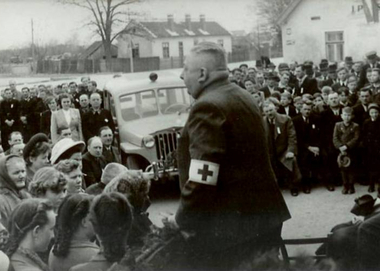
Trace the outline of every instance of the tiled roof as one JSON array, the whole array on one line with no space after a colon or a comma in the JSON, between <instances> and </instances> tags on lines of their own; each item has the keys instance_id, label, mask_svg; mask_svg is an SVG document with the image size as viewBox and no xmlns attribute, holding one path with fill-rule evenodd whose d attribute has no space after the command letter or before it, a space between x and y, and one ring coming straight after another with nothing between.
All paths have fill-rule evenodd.
<instances>
[{"instance_id":1,"label":"tiled roof","mask_svg":"<svg viewBox=\"0 0 380 271\"><path fill-rule=\"evenodd\" d=\"M231 35L229 32L216 22L208 21L204 21L205 29L202 29L201 22L191 22L191 32L186 27L186 23L184 22L179 23L173 22L173 29L170 29L168 21L162 22L138 22L133 21L125 28L127 29L131 28L131 24L140 24L149 34L153 38L159 38L182 37L194 37L217 36L222 36Z\"/></svg>"}]
</instances>

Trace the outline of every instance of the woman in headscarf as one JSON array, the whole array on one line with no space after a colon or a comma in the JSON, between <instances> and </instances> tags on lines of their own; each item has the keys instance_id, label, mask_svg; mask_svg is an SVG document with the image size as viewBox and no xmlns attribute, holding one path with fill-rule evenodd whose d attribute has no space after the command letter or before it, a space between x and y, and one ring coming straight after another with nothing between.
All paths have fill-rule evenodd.
<instances>
[{"instance_id":1,"label":"woman in headscarf","mask_svg":"<svg viewBox=\"0 0 380 271\"><path fill-rule=\"evenodd\" d=\"M26 190L25 183L26 177L26 168L24 160L20 157L16 155L11 155L0 158L0 222L6 227L8 227L8 220L11 213L18 203L27 198L31 198L30 194Z\"/></svg>"},{"instance_id":2,"label":"woman in headscarf","mask_svg":"<svg viewBox=\"0 0 380 271\"><path fill-rule=\"evenodd\" d=\"M7 251L8 257L10 257L12 266L14 271L49 271L48 267L39 256L37 253L41 253L47 251L49 244L54 236L55 214L51 205L46 201L39 199L27 199L16 206L10 217L9 226L10 235L9 244Z\"/></svg>"}]
</instances>

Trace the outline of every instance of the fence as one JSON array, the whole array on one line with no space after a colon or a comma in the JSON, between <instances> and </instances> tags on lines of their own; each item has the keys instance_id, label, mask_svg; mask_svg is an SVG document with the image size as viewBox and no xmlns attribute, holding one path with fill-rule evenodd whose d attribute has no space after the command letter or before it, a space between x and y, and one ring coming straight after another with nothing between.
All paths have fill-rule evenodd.
<instances>
[{"instance_id":1,"label":"fence","mask_svg":"<svg viewBox=\"0 0 380 271\"><path fill-rule=\"evenodd\" d=\"M98 73L107 71L106 65L106 61L103 59L98 59L94 60L90 59L65 59L61 60L41 60L37 62L37 73L58 74L90 73ZM149 57L147 58L137 58L133 59L133 68L134 72L156 70L160 69L160 61L159 57ZM122 72L127 73L131 72L131 64L129 58L114 58L116 59L111 59L109 72Z\"/></svg>"}]
</instances>

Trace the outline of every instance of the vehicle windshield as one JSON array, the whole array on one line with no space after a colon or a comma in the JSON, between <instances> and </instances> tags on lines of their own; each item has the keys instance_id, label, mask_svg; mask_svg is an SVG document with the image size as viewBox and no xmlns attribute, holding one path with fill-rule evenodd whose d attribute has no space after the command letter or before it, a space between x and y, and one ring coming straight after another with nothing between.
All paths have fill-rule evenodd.
<instances>
[{"instance_id":1,"label":"vehicle windshield","mask_svg":"<svg viewBox=\"0 0 380 271\"><path fill-rule=\"evenodd\" d=\"M129 121L153 116L158 115L158 107L156 98L155 94L153 90L149 90L136 93L123 96L120 97L120 105L122 117L125 121Z\"/></svg>"},{"instance_id":2,"label":"vehicle windshield","mask_svg":"<svg viewBox=\"0 0 380 271\"><path fill-rule=\"evenodd\" d=\"M187 89L182 87L183 88L175 88L159 89L158 92L159 104L161 113L166 114L182 113L187 111L190 107L192 100L190 96L187 92Z\"/></svg>"}]
</instances>

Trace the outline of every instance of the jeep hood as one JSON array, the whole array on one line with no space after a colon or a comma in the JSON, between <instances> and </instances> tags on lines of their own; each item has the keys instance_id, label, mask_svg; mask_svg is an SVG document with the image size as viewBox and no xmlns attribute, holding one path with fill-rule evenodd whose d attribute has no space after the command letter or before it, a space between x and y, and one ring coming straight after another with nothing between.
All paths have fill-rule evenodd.
<instances>
[{"instance_id":1,"label":"jeep hood","mask_svg":"<svg viewBox=\"0 0 380 271\"><path fill-rule=\"evenodd\" d=\"M143 137L150 135L156 132L172 128L182 128L185 124L188 117L188 113L183 113L181 114L159 115L151 117L140 119L135 120L122 123L119 127L119 132L121 143L128 142L141 147Z\"/></svg>"}]
</instances>

